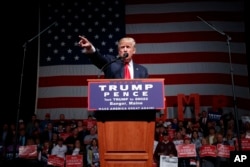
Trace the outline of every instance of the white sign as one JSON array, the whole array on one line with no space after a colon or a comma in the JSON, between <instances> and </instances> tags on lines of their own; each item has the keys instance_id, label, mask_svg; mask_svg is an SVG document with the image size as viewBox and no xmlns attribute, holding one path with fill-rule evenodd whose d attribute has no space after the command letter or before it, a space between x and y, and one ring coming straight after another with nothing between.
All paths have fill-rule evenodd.
<instances>
[{"instance_id":1,"label":"white sign","mask_svg":"<svg viewBox=\"0 0 250 167\"><path fill-rule=\"evenodd\" d=\"M162 155L160 157L160 167L178 167L178 157L173 156L173 157Z\"/></svg>"}]
</instances>

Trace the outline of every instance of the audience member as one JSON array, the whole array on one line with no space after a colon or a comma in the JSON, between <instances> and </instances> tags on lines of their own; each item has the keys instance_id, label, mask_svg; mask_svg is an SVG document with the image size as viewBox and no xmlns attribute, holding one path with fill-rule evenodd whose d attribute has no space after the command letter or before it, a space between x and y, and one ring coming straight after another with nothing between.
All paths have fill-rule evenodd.
<instances>
[{"instance_id":1,"label":"audience member","mask_svg":"<svg viewBox=\"0 0 250 167\"><path fill-rule=\"evenodd\" d=\"M171 141L169 140L169 136L167 132L166 132L164 133L163 134L163 140L158 143L155 149L153 156L154 161L158 167L160 166L160 156L162 155L173 156L177 156L177 152L175 144Z\"/></svg>"},{"instance_id":2,"label":"audience member","mask_svg":"<svg viewBox=\"0 0 250 167\"><path fill-rule=\"evenodd\" d=\"M84 144L86 148L87 150L88 148L89 147L91 143L93 138L94 138L98 139L97 128L96 127L92 127L90 130L90 134L86 135L84 139Z\"/></svg>"},{"instance_id":3,"label":"audience member","mask_svg":"<svg viewBox=\"0 0 250 167\"><path fill-rule=\"evenodd\" d=\"M91 141L90 145L87 150L87 161L88 167L100 167L100 160L99 153L98 140L97 138L93 138Z\"/></svg>"},{"instance_id":4,"label":"audience member","mask_svg":"<svg viewBox=\"0 0 250 167\"><path fill-rule=\"evenodd\" d=\"M215 167L226 167L230 166L229 159L230 158L228 158L217 156L216 159L215 163ZM218 144L227 145L227 146L231 145L227 142L229 141L223 141L223 134L219 133L218 133L216 137L216 142L213 143L213 145L218 146Z\"/></svg>"},{"instance_id":5,"label":"audience member","mask_svg":"<svg viewBox=\"0 0 250 167\"><path fill-rule=\"evenodd\" d=\"M46 113L44 119L40 121L40 126L42 133L47 127L48 123L52 123L52 121L50 117L50 114L48 113Z\"/></svg>"},{"instance_id":6,"label":"audience member","mask_svg":"<svg viewBox=\"0 0 250 167\"><path fill-rule=\"evenodd\" d=\"M199 162L198 161L197 157L178 157L178 167L196 167ZM184 139L184 143L181 145L186 145L191 144L191 138L188 136L187 135Z\"/></svg>"},{"instance_id":7,"label":"audience member","mask_svg":"<svg viewBox=\"0 0 250 167\"><path fill-rule=\"evenodd\" d=\"M59 138L56 145L52 148L51 153L51 155L55 155L62 158L65 158L67 151L67 147L64 143L63 145L64 140L61 138Z\"/></svg>"},{"instance_id":8,"label":"audience member","mask_svg":"<svg viewBox=\"0 0 250 167\"><path fill-rule=\"evenodd\" d=\"M205 157L201 157L199 158L200 164L199 162L200 166L201 167L215 167L215 162L216 158L211 156L203 156ZM203 144L200 146L205 146L210 145L207 139L208 138L203 137L201 140L201 144ZM200 155L200 151L199 149L199 153Z\"/></svg>"},{"instance_id":9,"label":"audience member","mask_svg":"<svg viewBox=\"0 0 250 167\"><path fill-rule=\"evenodd\" d=\"M82 138L80 138L79 133L77 128L73 129L73 131L71 135L67 137L64 141L65 146L66 145L69 152L72 152L74 148L75 142L77 140L82 141Z\"/></svg>"},{"instance_id":10,"label":"audience member","mask_svg":"<svg viewBox=\"0 0 250 167\"><path fill-rule=\"evenodd\" d=\"M30 119L28 123L27 121L26 127L26 131L29 136L31 136L33 131L36 127L35 126L35 122L37 121L37 117L34 113L31 117L31 121Z\"/></svg>"}]
</instances>

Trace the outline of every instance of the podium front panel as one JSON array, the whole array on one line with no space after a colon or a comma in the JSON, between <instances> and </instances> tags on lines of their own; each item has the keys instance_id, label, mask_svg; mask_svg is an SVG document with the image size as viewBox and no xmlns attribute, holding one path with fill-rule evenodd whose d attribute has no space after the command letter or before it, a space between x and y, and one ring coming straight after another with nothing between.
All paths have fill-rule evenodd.
<instances>
[{"instance_id":1,"label":"podium front panel","mask_svg":"<svg viewBox=\"0 0 250 167\"><path fill-rule=\"evenodd\" d=\"M155 119L155 110L139 111L96 111L97 121L100 152L101 166L106 167L151 167L153 162L153 145L154 141Z\"/></svg>"}]
</instances>

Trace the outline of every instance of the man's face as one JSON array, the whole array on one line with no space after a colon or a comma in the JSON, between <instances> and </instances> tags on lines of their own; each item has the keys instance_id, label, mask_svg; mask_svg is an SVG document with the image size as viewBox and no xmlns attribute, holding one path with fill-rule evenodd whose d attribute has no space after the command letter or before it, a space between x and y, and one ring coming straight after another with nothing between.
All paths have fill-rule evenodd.
<instances>
[{"instance_id":1,"label":"man's face","mask_svg":"<svg viewBox=\"0 0 250 167\"><path fill-rule=\"evenodd\" d=\"M223 141L223 136L219 134L217 136L217 141L220 143L224 142Z\"/></svg>"},{"instance_id":2,"label":"man's face","mask_svg":"<svg viewBox=\"0 0 250 167\"><path fill-rule=\"evenodd\" d=\"M121 40L119 47L118 46L119 51L119 55L122 56L125 54L123 53L128 53L128 57L124 60L127 62L129 62L132 58L133 54L135 54L135 50L136 52L134 45L133 47L133 43L127 40L123 40L122 42Z\"/></svg>"},{"instance_id":3,"label":"man's face","mask_svg":"<svg viewBox=\"0 0 250 167\"><path fill-rule=\"evenodd\" d=\"M169 139L168 135L164 135L163 138L164 141L168 141Z\"/></svg>"}]
</instances>

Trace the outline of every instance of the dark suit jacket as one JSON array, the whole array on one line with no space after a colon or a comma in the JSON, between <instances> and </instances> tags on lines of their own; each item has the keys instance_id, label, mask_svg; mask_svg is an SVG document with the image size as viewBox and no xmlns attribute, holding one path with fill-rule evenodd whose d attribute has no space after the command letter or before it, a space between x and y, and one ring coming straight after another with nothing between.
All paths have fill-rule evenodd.
<instances>
[{"instance_id":1,"label":"dark suit jacket","mask_svg":"<svg viewBox=\"0 0 250 167\"><path fill-rule=\"evenodd\" d=\"M121 59L117 60L116 61L116 57L112 55L101 55L100 53L96 52L92 54L91 54L88 56L93 64L98 67L98 68L104 72L105 78L124 78L124 64ZM148 73L147 69L143 66L135 63L136 62L133 62L134 74L134 78L148 78ZM106 66L105 67L105 68L102 67ZM110 63L112 64L107 64Z\"/></svg>"},{"instance_id":2,"label":"dark suit jacket","mask_svg":"<svg viewBox=\"0 0 250 167\"><path fill-rule=\"evenodd\" d=\"M18 135L18 145L21 146L26 146L28 137L26 136L28 135L24 135L22 136Z\"/></svg>"},{"instance_id":3,"label":"dark suit jacket","mask_svg":"<svg viewBox=\"0 0 250 167\"><path fill-rule=\"evenodd\" d=\"M203 133L204 137L208 136L209 133L208 124L209 121L208 116L205 124L203 122L203 118L202 116L199 120L199 122L200 126L203 131Z\"/></svg>"},{"instance_id":4,"label":"dark suit jacket","mask_svg":"<svg viewBox=\"0 0 250 167\"><path fill-rule=\"evenodd\" d=\"M50 131L46 130L42 132L40 138L40 139L42 143L46 141L51 141L52 139L53 133L56 133L54 131L48 132Z\"/></svg>"}]
</instances>

